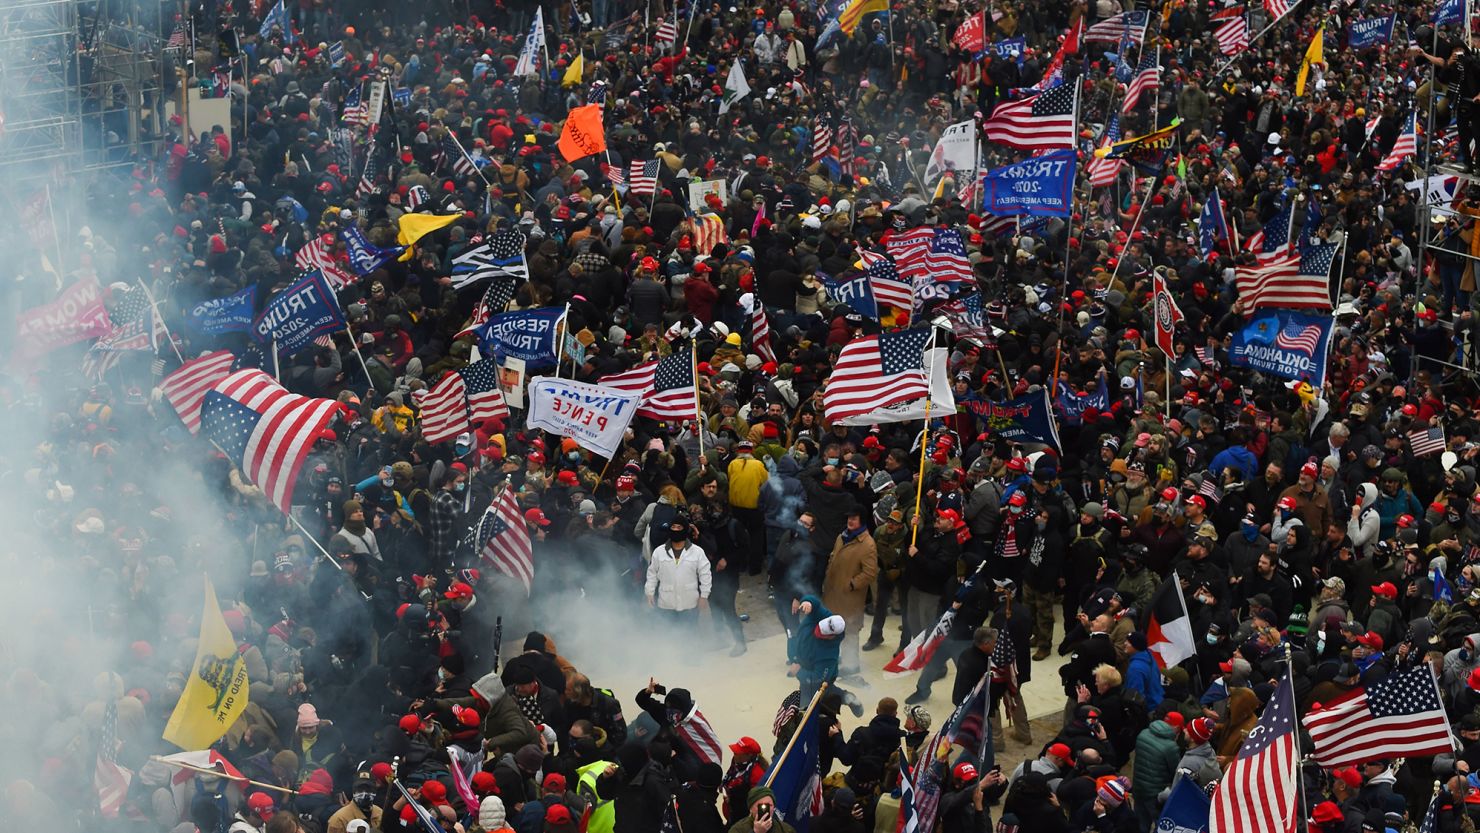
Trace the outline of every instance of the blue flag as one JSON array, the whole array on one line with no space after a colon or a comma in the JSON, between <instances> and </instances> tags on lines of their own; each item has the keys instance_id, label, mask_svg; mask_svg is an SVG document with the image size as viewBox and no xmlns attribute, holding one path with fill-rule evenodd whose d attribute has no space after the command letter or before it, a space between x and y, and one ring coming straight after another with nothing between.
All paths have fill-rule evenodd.
<instances>
[{"instance_id":1,"label":"blue flag","mask_svg":"<svg viewBox=\"0 0 1480 833\"><path fill-rule=\"evenodd\" d=\"M1464 16L1465 0L1443 0L1436 10L1434 21L1435 26L1462 22Z\"/></svg>"},{"instance_id":2,"label":"blue flag","mask_svg":"<svg viewBox=\"0 0 1480 833\"><path fill-rule=\"evenodd\" d=\"M255 303L256 287L255 283L230 296L208 300L194 306L187 315L191 328L202 334L213 335L235 332L243 332L251 330Z\"/></svg>"},{"instance_id":3,"label":"blue flag","mask_svg":"<svg viewBox=\"0 0 1480 833\"><path fill-rule=\"evenodd\" d=\"M836 303L845 303L853 310L861 315L877 320L879 316L878 307L871 280L867 274L860 274L851 279L836 279L819 274L818 277L822 279L830 299Z\"/></svg>"},{"instance_id":4,"label":"blue flag","mask_svg":"<svg viewBox=\"0 0 1480 833\"><path fill-rule=\"evenodd\" d=\"M1218 242L1228 240L1228 231L1220 194L1215 187L1204 205L1198 222L1199 232L1199 249L1204 260L1210 257Z\"/></svg>"},{"instance_id":5,"label":"blue flag","mask_svg":"<svg viewBox=\"0 0 1480 833\"><path fill-rule=\"evenodd\" d=\"M329 45L328 54L331 66L338 66L346 58L346 53L343 41L338 41Z\"/></svg>"},{"instance_id":6,"label":"blue flag","mask_svg":"<svg viewBox=\"0 0 1480 833\"><path fill-rule=\"evenodd\" d=\"M1043 388L1037 392L1001 402L966 401L962 403L974 414L982 420L986 430L1002 438L1020 442L1040 443L1048 446L1058 453L1063 453L1047 389Z\"/></svg>"},{"instance_id":7,"label":"blue flag","mask_svg":"<svg viewBox=\"0 0 1480 833\"><path fill-rule=\"evenodd\" d=\"M1026 38L1021 36L987 44L986 52L1001 60L1013 60L1019 64L1023 64L1026 47Z\"/></svg>"},{"instance_id":8,"label":"blue flag","mask_svg":"<svg viewBox=\"0 0 1480 833\"><path fill-rule=\"evenodd\" d=\"M554 366L556 362L556 326L565 311L560 307L548 307L531 310L503 313L493 316L475 330L481 351L486 355L495 355L500 362L507 356L523 359L530 370Z\"/></svg>"},{"instance_id":9,"label":"blue flag","mask_svg":"<svg viewBox=\"0 0 1480 833\"><path fill-rule=\"evenodd\" d=\"M341 232L346 248L350 265L359 276L365 276L396 258L404 251L404 247L400 246L382 248L372 245L357 226L350 225Z\"/></svg>"},{"instance_id":10,"label":"blue flag","mask_svg":"<svg viewBox=\"0 0 1480 833\"><path fill-rule=\"evenodd\" d=\"M1352 21L1348 28L1348 46L1355 50L1366 49L1377 45L1390 43L1394 29L1396 14L1391 14L1384 17L1356 20Z\"/></svg>"},{"instance_id":11,"label":"blue flag","mask_svg":"<svg viewBox=\"0 0 1480 833\"><path fill-rule=\"evenodd\" d=\"M1265 308L1261 310L1249 324L1234 334L1229 353L1231 363L1288 379L1308 382L1313 388L1320 389L1325 381L1332 320L1329 315L1317 315L1294 311Z\"/></svg>"},{"instance_id":12,"label":"blue flag","mask_svg":"<svg viewBox=\"0 0 1480 833\"><path fill-rule=\"evenodd\" d=\"M1109 410L1110 400L1105 374L1100 374L1096 390L1083 394L1070 394L1066 388L1061 386L1055 403L1065 423L1071 425L1077 425L1081 423L1085 411L1091 407L1103 412Z\"/></svg>"},{"instance_id":13,"label":"blue flag","mask_svg":"<svg viewBox=\"0 0 1480 833\"><path fill-rule=\"evenodd\" d=\"M1211 807L1211 801L1204 791L1198 787L1195 781L1185 777L1178 777L1167 800L1160 818L1153 829L1157 831L1175 831L1175 833L1204 833L1208 830Z\"/></svg>"},{"instance_id":14,"label":"blue flag","mask_svg":"<svg viewBox=\"0 0 1480 833\"><path fill-rule=\"evenodd\" d=\"M284 0L278 0L277 4L271 9L263 20L258 37L265 40L269 37L274 26L281 30L284 42L291 45L296 42L297 38L292 28L292 22L285 5Z\"/></svg>"},{"instance_id":15,"label":"blue flag","mask_svg":"<svg viewBox=\"0 0 1480 833\"><path fill-rule=\"evenodd\" d=\"M392 97L393 101L396 106L410 106L413 91L409 88L404 87L393 90Z\"/></svg>"},{"instance_id":16,"label":"blue flag","mask_svg":"<svg viewBox=\"0 0 1480 833\"><path fill-rule=\"evenodd\" d=\"M1447 603L1453 603L1453 592L1452 588L1443 572L1437 566L1432 569L1430 576L1433 586L1433 597L1435 601L1441 601Z\"/></svg>"},{"instance_id":17,"label":"blue flag","mask_svg":"<svg viewBox=\"0 0 1480 833\"><path fill-rule=\"evenodd\" d=\"M274 342L281 355L290 356L310 346L318 336L345 328L345 322L337 298L322 273L316 270L274 296L253 323L254 336L261 342Z\"/></svg>"},{"instance_id":18,"label":"blue flag","mask_svg":"<svg viewBox=\"0 0 1480 833\"><path fill-rule=\"evenodd\" d=\"M820 814L823 808L819 759L821 741L818 710L814 708L803 723L797 728L795 740L788 753L773 764L764 781L773 791L777 817L801 833L807 833L812 818Z\"/></svg>"},{"instance_id":19,"label":"blue flag","mask_svg":"<svg viewBox=\"0 0 1480 833\"><path fill-rule=\"evenodd\" d=\"M1021 215L1069 217L1071 213L1077 154L1074 149L1063 149L989 171L983 177L985 212L1001 216Z\"/></svg>"}]
</instances>

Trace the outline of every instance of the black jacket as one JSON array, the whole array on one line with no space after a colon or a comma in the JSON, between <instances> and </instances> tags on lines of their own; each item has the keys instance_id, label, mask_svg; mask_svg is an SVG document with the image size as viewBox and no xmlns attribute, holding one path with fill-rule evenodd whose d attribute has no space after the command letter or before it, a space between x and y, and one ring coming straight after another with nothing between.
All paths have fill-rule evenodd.
<instances>
[{"instance_id":1,"label":"black jacket","mask_svg":"<svg viewBox=\"0 0 1480 833\"><path fill-rule=\"evenodd\" d=\"M1060 668L1060 674L1066 696L1076 697L1078 685L1082 684L1094 690L1093 669L1102 664L1115 665L1117 660L1114 645L1108 633L1090 633L1089 638L1079 644L1067 663Z\"/></svg>"}]
</instances>

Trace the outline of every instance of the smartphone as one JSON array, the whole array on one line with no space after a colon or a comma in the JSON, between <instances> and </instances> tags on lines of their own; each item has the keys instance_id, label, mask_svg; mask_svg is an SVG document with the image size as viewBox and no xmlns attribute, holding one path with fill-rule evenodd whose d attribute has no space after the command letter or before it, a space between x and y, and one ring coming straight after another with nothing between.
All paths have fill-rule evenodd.
<instances>
[{"instance_id":1,"label":"smartphone","mask_svg":"<svg viewBox=\"0 0 1480 833\"><path fill-rule=\"evenodd\" d=\"M762 822L770 818L772 808L771 805L763 805L757 809L757 820Z\"/></svg>"}]
</instances>

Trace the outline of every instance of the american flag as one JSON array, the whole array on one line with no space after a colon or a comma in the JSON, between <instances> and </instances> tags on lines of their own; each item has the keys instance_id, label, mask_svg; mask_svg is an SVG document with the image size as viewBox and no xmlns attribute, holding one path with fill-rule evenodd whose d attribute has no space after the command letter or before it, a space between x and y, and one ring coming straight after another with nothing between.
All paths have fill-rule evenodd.
<instances>
[{"instance_id":1,"label":"american flag","mask_svg":"<svg viewBox=\"0 0 1480 833\"><path fill-rule=\"evenodd\" d=\"M1417 149L1417 133L1416 112L1411 112L1404 128L1397 138L1391 150L1378 165L1378 170L1387 171L1394 170L1400 166L1410 157L1415 156Z\"/></svg>"},{"instance_id":2,"label":"american flag","mask_svg":"<svg viewBox=\"0 0 1480 833\"><path fill-rule=\"evenodd\" d=\"M598 80L593 82L586 95L585 104L599 104L603 105L606 103L609 90L609 86L604 81Z\"/></svg>"},{"instance_id":3,"label":"american flag","mask_svg":"<svg viewBox=\"0 0 1480 833\"><path fill-rule=\"evenodd\" d=\"M1419 429L1409 432L1407 436L1413 455L1417 457L1443 451L1447 442L1443 427L1434 426L1426 429Z\"/></svg>"},{"instance_id":4,"label":"american flag","mask_svg":"<svg viewBox=\"0 0 1480 833\"><path fill-rule=\"evenodd\" d=\"M1439 824L1438 820L1441 807L1441 798L1444 792L1440 791L1433 796L1423 819L1417 833L1439 833Z\"/></svg>"},{"instance_id":5,"label":"american flag","mask_svg":"<svg viewBox=\"0 0 1480 833\"><path fill-rule=\"evenodd\" d=\"M1009 704L1014 703L1019 696L1019 681L1017 667L1017 648L1006 628L999 630L998 638L990 657L992 690L999 692Z\"/></svg>"},{"instance_id":6,"label":"american flag","mask_svg":"<svg viewBox=\"0 0 1480 833\"><path fill-rule=\"evenodd\" d=\"M483 296L475 306L468 323L457 335L458 339L472 333L488 321L491 316L504 312L517 289L518 284L516 280L503 274L492 277Z\"/></svg>"},{"instance_id":7,"label":"american flag","mask_svg":"<svg viewBox=\"0 0 1480 833\"><path fill-rule=\"evenodd\" d=\"M655 45L661 50L671 49L676 45L678 30L676 22L665 19L659 23L655 33Z\"/></svg>"},{"instance_id":8,"label":"american flag","mask_svg":"<svg viewBox=\"0 0 1480 833\"><path fill-rule=\"evenodd\" d=\"M1246 310L1269 306L1308 309L1329 309L1331 305L1329 294L1329 273L1339 244L1319 244L1307 248L1299 254L1291 254L1250 268L1236 270L1236 288Z\"/></svg>"},{"instance_id":9,"label":"american flag","mask_svg":"<svg viewBox=\"0 0 1480 833\"><path fill-rule=\"evenodd\" d=\"M914 636L904 649L894 656L883 669L886 676L895 677L904 676L924 668L944 641L954 620L955 610L947 609L930 630L923 630Z\"/></svg>"},{"instance_id":10,"label":"american flag","mask_svg":"<svg viewBox=\"0 0 1480 833\"><path fill-rule=\"evenodd\" d=\"M504 275L517 281L527 281L530 276L524 254L526 243L525 235L517 228L509 227L500 229L491 234L483 245L470 249L453 259L452 282L454 289L460 289L483 279Z\"/></svg>"},{"instance_id":11,"label":"american flag","mask_svg":"<svg viewBox=\"0 0 1480 833\"><path fill-rule=\"evenodd\" d=\"M675 731L688 747L697 754L703 763L721 764L723 748L714 729L702 712L694 707L687 716L682 717L675 727Z\"/></svg>"},{"instance_id":12,"label":"american flag","mask_svg":"<svg viewBox=\"0 0 1480 833\"><path fill-rule=\"evenodd\" d=\"M413 185L407 190L406 197L406 205L408 211L415 212L431 201L431 194L423 185Z\"/></svg>"},{"instance_id":13,"label":"american flag","mask_svg":"<svg viewBox=\"0 0 1480 833\"><path fill-rule=\"evenodd\" d=\"M961 233L955 229L935 229L924 263L928 274L937 282L968 281L972 279L972 266L966 251Z\"/></svg>"},{"instance_id":14,"label":"american flag","mask_svg":"<svg viewBox=\"0 0 1480 833\"><path fill-rule=\"evenodd\" d=\"M908 280L902 280L893 261L886 257L880 257L866 267L865 273L868 278L877 303L887 305L904 310L912 310L914 303L914 295L912 285Z\"/></svg>"},{"instance_id":15,"label":"american flag","mask_svg":"<svg viewBox=\"0 0 1480 833\"><path fill-rule=\"evenodd\" d=\"M770 343L770 329L763 305L757 299L753 305L751 316L751 343L756 353L766 362L776 362L776 355Z\"/></svg>"},{"instance_id":16,"label":"american flag","mask_svg":"<svg viewBox=\"0 0 1480 833\"><path fill-rule=\"evenodd\" d=\"M527 596L531 590L534 573L531 539L513 489L505 487L489 506L475 528L477 544L475 548L496 571L519 581L525 588Z\"/></svg>"},{"instance_id":17,"label":"american flag","mask_svg":"<svg viewBox=\"0 0 1480 833\"><path fill-rule=\"evenodd\" d=\"M192 435L199 432L202 406L207 393L231 372L234 358L231 352L222 350L207 353L185 364L164 378L160 384L161 391Z\"/></svg>"},{"instance_id":18,"label":"american flag","mask_svg":"<svg viewBox=\"0 0 1480 833\"><path fill-rule=\"evenodd\" d=\"M1198 493L1215 505L1220 503L1224 495L1223 491L1214 478L1210 476L1206 476L1200 485Z\"/></svg>"},{"instance_id":19,"label":"american flag","mask_svg":"<svg viewBox=\"0 0 1480 833\"><path fill-rule=\"evenodd\" d=\"M345 97L341 119L345 123L357 125L369 125L369 108L368 103L364 101L361 86L356 86L349 91Z\"/></svg>"},{"instance_id":20,"label":"american flag","mask_svg":"<svg viewBox=\"0 0 1480 833\"><path fill-rule=\"evenodd\" d=\"M1140 64L1135 75L1127 86L1121 109L1122 113L1130 113L1138 104L1142 94L1148 91L1155 91L1159 89L1159 77L1160 73L1159 58L1159 47L1150 55L1143 55Z\"/></svg>"},{"instance_id":21,"label":"american flag","mask_svg":"<svg viewBox=\"0 0 1480 833\"><path fill-rule=\"evenodd\" d=\"M630 392L638 392L644 395L636 414L658 420L679 421L697 419L697 408L692 351L684 350L657 361L643 364L621 373L601 377L597 384Z\"/></svg>"},{"instance_id":22,"label":"american flag","mask_svg":"<svg viewBox=\"0 0 1480 833\"><path fill-rule=\"evenodd\" d=\"M1256 726L1249 732L1212 798L1209 833L1283 833L1293 828L1297 811L1298 765L1299 754L1292 683L1287 672L1280 680Z\"/></svg>"},{"instance_id":23,"label":"american flag","mask_svg":"<svg viewBox=\"0 0 1480 833\"><path fill-rule=\"evenodd\" d=\"M900 774L900 789L899 814L895 833L919 833L919 821L914 804L913 777L907 755L902 751L898 758Z\"/></svg>"},{"instance_id":24,"label":"american flag","mask_svg":"<svg viewBox=\"0 0 1480 833\"><path fill-rule=\"evenodd\" d=\"M498 379L498 367L494 358L485 358L448 374L421 400L420 411L423 439L433 444L445 441L469 430L472 423L496 417L507 418L509 414Z\"/></svg>"},{"instance_id":25,"label":"american flag","mask_svg":"<svg viewBox=\"0 0 1480 833\"><path fill-rule=\"evenodd\" d=\"M838 150L838 156L839 166L842 173L851 177L856 174L855 163L857 156L856 146L859 134L852 121L846 118L841 121L835 133L835 140Z\"/></svg>"},{"instance_id":26,"label":"american flag","mask_svg":"<svg viewBox=\"0 0 1480 833\"><path fill-rule=\"evenodd\" d=\"M629 166L628 178L628 185L632 194L642 196L651 196L656 192L657 188L660 161L655 159L644 161L632 161Z\"/></svg>"},{"instance_id":27,"label":"american flag","mask_svg":"<svg viewBox=\"0 0 1480 833\"><path fill-rule=\"evenodd\" d=\"M1120 158L1102 157L1092 155L1086 166L1091 187L1100 187L1115 184L1125 161ZM1114 114L1111 119L1097 147L1106 148L1121 140L1122 136L1119 114Z\"/></svg>"},{"instance_id":28,"label":"american flag","mask_svg":"<svg viewBox=\"0 0 1480 833\"><path fill-rule=\"evenodd\" d=\"M334 241L333 235L327 234L317 235L304 245L295 256L295 265L300 271L308 272L320 270L333 290L337 291L354 282L358 276L342 267L330 251Z\"/></svg>"},{"instance_id":29,"label":"american flag","mask_svg":"<svg viewBox=\"0 0 1480 833\"><path fill-rule=\"evenodd\" d=\"M1116 14L1092 25L1083 32L1082 40L1086 43L1098 41L1103 42L1120 43L1125 37L1138 46L1142 44L1149 19L1149 13L1144 9Z\"/></svg>"},{"instance_id":30,"label":"american flag","mask_svg":"<svg viewBox=\"0 0 1480 833\"><path fill-rule=\"evenodd\" d=\"M1382 758L1423 757L1452 751L1450 728L1433 673L1425 663L1410 670L1392 674L1363 688L1357 688L1342 699L1310 713L1302 721L1313 742L1315 759L1325 768L1345 766Z\"/></svg>"},{"instance_id":31,"label":"american flag","mask_svg":"<svg viewBox=\"0 0 1480 833\"><path fill-rule=\"evenodd\" d=\"M971 293L957 298L937 308L938 312L944 314L951 323L952 329L957 338L972 341L982 346L991 346L994 340L990 331L985 325L983 302L980 293Z\"/></svg>"},{"instance_id":32,"label":"american flag","mask_svg":"<svg viewBox=\"0 0 1480 833\"><path fill-rule=\"evenodd\" d=\"M368 152L361 178L356 188L356 197L362 199L374 193L377 187L381 171L381 166L377 146L372 144Z\"/></svg>"},{"instance_id":33,"label":"american flag","mask_svg":"<svg viewBox=\"0 0 1480 833\"><path fill-rule=\"evenodd\" d=\"M925 329L912 329L901 332L885 333L853 341L843 347L825 390L823 397L826 420L833 421L866 414L876 409L904 401L925 397L928 393L924 359L925 347L932 333Z\"/></svg>"},{"instance_id":34,"label":"american flag","mask_svg":"<svg viewBox=\"0 0 1480 833\"><path fill-rule=\"evenodd\" d=\"M1264 0L1264 7L1273 20L1277 21L1285 16L1289 12L1292 7L1289 0Z\"/></svg>"},{"instance_id":35,"label":"american flag","mask_svg":"<svg viewBox=\"0 0 1480 833\"><path fill-rule=\"evenodd\" d=\"M260 488L271 502L286 514L290 511L294 488L300 468L320 433L342 409L338 401L306 397L288 392L270 376L260 370L250 369L232 373L206 394L201 413L201 430L249 480Z\"/></svg>"},{"instance_id":36,"label":"american flag","mask_svg":"<svg viewBox=\"0 0 1480 833\"><path fill-rule=\"evenodd\" d=\"M442 138L442 154L444 160L451 160L452 170L455 175L467 177L474 175L477 171L477 167L464 151L458 141L450 131Z\"/></svg>"},{"instance_id":37,"label":"american flag","mask_svg":"<svg viewBox=\"0 0 1480 833\"><path fill-rule=\"evenodd\" d=\"M1322 327L1317 325L1302 325L1297 322L1291 321L1284 326L1276 335L1275 346L1283 349L1298 350L1313 355L1319 345L1324 332Z\"/></svg>"},{"instance_id":38,"label":"american flag","mask_svg":"<svg viewBox=\"0 0 1480 833\"><path fill-rule=\"evenodd\" d=\"M85 354L82 364L82 372L91 379L100 380L120 362L124 353L156 349L158 336L165 334L164 326L151 301L147 290L141 285L135 285L122 296L108 315L113 328L98 340Z\"/></svg>"},{"instance_id":39,"label":"american flag","mask_svg":"<svg viewBox=\"0 0 1480 833\"><path fill-rule=\"evenodd\" d=\"M1247 21L1240 8L1238 16L1215 22L1214 29L1214 36L1221 54L1227 56L1235 55L1249 49L1249 31Z\"/></svg>"},{"instance_id":40,"label":"american flag","mask_svg":"<svg viewBox=\"0 0 1480 833\"><path fill-rule=\"evenodd\" d=\"M707 214L693 217L694 239L696 253L709 256L717 244L729 243L723 219L716 214Z\"/></svg>"},{"instance_id":41,"label":"american flag","mask_svg":"<svg viewBox=\"0 0 1480 833\"><path fill-rule=\"evenodd\" d=\"M924 262L934 236L934 228L922 227L899 233L891 233L885 240L886 251L898 269L900 275L912 277L914 273L925 273ZM860 253L866 264L872 265L869 255L874 253Z\"/></svg>"},{"instance_id":42,"label":"american flag","mask_svg":"<svg viewBox=\"0 0 1480 833\"><path fill-rule=\"evenodd\" d=\"M601 168L603 174L608 181L616 188L627 188L627 176L620 167L614 166L606 163L602 163Z\"/></svg>"},{"instance_id":43,"label":"american flag","mask_svg":"<svg viewBox=\"0 0 1480 833\"><path fill-rule=\"evenodd\" d=\"M832 129L819 117L814 123L812 131L810 164L815 164L821 161L831 152L832 140Z\"/></svg>"},{"instance_id":44,"label":"american flag","mask_svg":"<svg viewBox=\"0 0 1480 833\"><path fill-rule=\"evenodd\" d=\"M101 815L105 818L117 818L133 776L131 771L118 765L117 758L119 743L117 736L117 703L110 695L106 701L99 739L94 778L94 786L97 791Z\"/></svg>"},{"instance_id":45,"label":"american flag","mask_svg":"<svg viewBox=\"0 0 1480 833\"><path fill-rule=\"evenodd\" d=\"M1293 202L1287 199L1285 206L1280 210L1258 231L1251 235L1246 243L1248 250L1255 253L1256 258L1263 262L1268 262L1289 256L1291 248L1290 232L1291 228Z\"/></svg>"},{"instance_id":46,"label":"american flag","mask_svg":"<svg viewBox=\"0 0 1480 833\"><path fill-rule=\"evenodd\" d=\"M1055 87L1038 95L1018 101L999 103L983 126L983 139L1027 150L1048 150L1074 147L1077 133L1078 84L1067 84Z\"/></svg>"},{"instance_id":47,"label":"american flag","mask_svg":"<svg viewBox=\"0 0 1480 833\"><path fill-rule=\"evenodd\" d=\"M187 45L187 29L184 20L179 20L168 41L166 46L166 50L183 51Z\"/></svg>"}]
</instances>

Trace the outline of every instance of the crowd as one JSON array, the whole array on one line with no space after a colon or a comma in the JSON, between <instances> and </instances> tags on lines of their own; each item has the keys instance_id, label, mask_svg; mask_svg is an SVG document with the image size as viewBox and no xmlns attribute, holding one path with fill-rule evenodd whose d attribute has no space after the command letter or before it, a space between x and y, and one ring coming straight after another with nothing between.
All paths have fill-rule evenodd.
<instances>
[{"instance_id":1,"label":"crowd","mask_svg":"<svg viewBox=\"0 0 1480 833\"><path fill-rule=\"evenodd\" d=\"M811 3L640 5L624 0L521 7L483 2L378 10L361 3L290 3L288 27L257 28L267 7L193 6L194 65L229 72L233 124L195 136L176 118L127 176L89 181L89 222L62 229L65 272L151 286L176 348L127 358L100 381L80 381L71 349L9 370L7 412L16 568L87 597L86 615L41 601L28 625L103 633L126 648L102 667L21 652L6 670L7 815L38 828L243 833L425 830L414 803L447 831L659 831L674 814L684 832L793 830L794 816L763 783L816 695L823 798L808 826L815 832L896 830L902 766L941 777L937 831L1145 833L1179 779L1213 790L1287 673L1301 713L1416 666L1432 668L1453 730L1453 754L1301 769L1298 819L1321 833L1414 830L1431 808L1436 831L1473 830L1480 808L1480 512L1471 341L1480 205L1461 194L1438 213L1417 206L1423 149L1393 170L1378 170L1414 112L1440 162L1469 165L1480 66L1454 25L1435 29L1432 4L1299 4L1282 20L1251 6L1248 31L1273 30L1230 59L1219 52L1207 2L1153 6L1144 50L1160 47L1160 87L1120 123L1127 137L1179 120L1177 151L1163 170L1092 189L1081 171L1074 216L999 228L980 212L963 177L921 181L937 137L1037 84L1070 29L1121 13L1119 1L990 4L986 39L1026 38L1022 60L963 53L951 36L977 8L954 1L880 3L850 32L834 34ZM354 331L283 361L275 373L292 392L339 401L343 415L316 439L293 496L294 525L150 390L179 360L226 348L245 366L275 367L246 333L205 337L187 325L194 306L255 285L259 306L298 275L293 255L317 237L352 228L388 248L405 213L462 215L337 294ZM524 233L528 271L508 309L563 307L586 352L563 373L589 383L653 358L695 350L700 420L636 420L612 460L525 425L518 408L446 443L421 438L420 399L476 349L465 329L484 286L455 287L452 260L504 227ZM931 316L931 309L890 311L881 322L829 297L827 277L848 276L891 235L934 225L962 229L991 340L941 335L957 409L920 421L848 426L827 419L821 397L843 346ZM676 633L712 618L723 645L694 640L688 651L744 653L762 610L736 608L741 586L768 597L788 647L776 666L775 725L706 746L684 680L615 692L580 671L590 646L550 639L598 597ZM1195 221L1216 187L1237 240L1246 241L1289 204L1301 239L1343 244L1332 273L1335 325L1324 387L1233 366L1229 340L1247 321L1233 277L1254 262L1234 245L1201 255ZM251 682L251 705L213 749L258 785L239 786L151 761L195 655L200 571L209 571ZM942 677L959 705L1005 652L1020 686L1062 686L1064 710L1031 725L1022 703L993 687L993 742L1031 745L1021 763L925 745L946 716L923 707ZM1059 413L1060 450L1011 442L968 406L1044 389L1079 398L1107 384L1108 397L1078 414ZM466 533L505 487L517 493L536 565L529 591L479 558ZM1081 157L1087 161L1124 88L1112 42L1087 41L1063 64L1064 83L1081 85ZM1149 650L1148 604L1168 576L1180 582L1197 656L1164 669ZM943 647L900 691L864 703L864 674L953 612ZM600 99L609 153L568 163L555 146L568 110ZM117 737L116 760L136 773L121 809L105 818L88 788L101 738ZM368 77L404 90L372 133L341 118ZM1170 358L1153 345L1152 279L1166 281L1182 312ZM1368 51L1342 48L1346 23L1391 12L1399 36ZM701 208L722 218L721 242L693 216L687 186L720 179L728 188ZM616 193L607 173L658 160L652 196ZM535 75L514 74L536 8L547 28ZM853 139L833 164L814 161L813 135L824 124ZM1323 23L1328 44L1301 96L1292 89L1308 42ZM1415 454L1413 431L1442 427L1444 449ZM726 77L740 59L752 92L727 102ZM752 311L764 309L774 361L756 348ZM49 289L29 280L14 290L27 307L49 301ZM465 793L451 747L477 760ZM450 133L477 169L454 174ZM1024 156L987 142L986 166Z\"/></svg>"}]
</instances>

